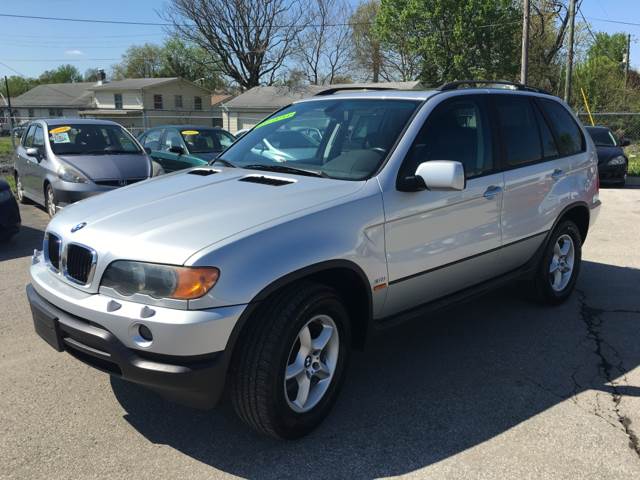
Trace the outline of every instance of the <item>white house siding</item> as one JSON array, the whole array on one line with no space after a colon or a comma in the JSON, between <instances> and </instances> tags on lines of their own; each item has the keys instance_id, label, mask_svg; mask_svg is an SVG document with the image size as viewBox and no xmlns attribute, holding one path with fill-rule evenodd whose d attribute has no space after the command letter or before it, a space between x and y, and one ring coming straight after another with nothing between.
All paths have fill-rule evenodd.
<instances>
[{"instance_id":1,"label":"white house siding","mask_svg":"<svg viewBox=\"0 0 640 480\"><path fill-rule=\"evenodd\" d=\"M95 106L99 109L115 109L115 94L122 94L123 105L122 108L126 110L135 109L143 110L143 98L142 91L121 91L99 90L94 92Z\"/></svg>"},{"instance_id":2,"label":"white house siding","mask_svg":"<svg viewBox=\"0 0 640 480\"><path fill-rule=\"evenodd\" d=\"M254 110L232 111L226 112L223 107L223 128L234 134L239 130L253 127L276 110Z\"/></svg>"},{"instance_id":3,"label":"white house siding","mask_svg":"<svg viewBox=\"0 0 640 480\"><path fill-rule=\"evenodd\" d=\"M30 118L29 113L29 108L18 107L20 108L15 108L12 110L17 111L16 120L20 122L31 119L40 118L51 118L49 114L49 108L35 108L31 109L33 114ZM77 109L62 108L62 116L66 118L79 118L79 110ZM50 108L57 109L55 106Z\"/></svg>"}]
</instances>

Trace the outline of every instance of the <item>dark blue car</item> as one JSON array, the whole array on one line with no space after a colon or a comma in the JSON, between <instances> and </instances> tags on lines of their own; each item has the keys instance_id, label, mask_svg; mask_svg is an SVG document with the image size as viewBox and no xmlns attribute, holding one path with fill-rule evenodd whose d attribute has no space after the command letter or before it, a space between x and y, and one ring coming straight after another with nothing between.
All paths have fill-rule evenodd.
<instances>
[{"instance_id":1,"label":"dark blue car","mask_svg":"<svg viewBox=\"0 0 640 480\"><path fill-rule=\"evenodd\" d=\"M9 185L4 179L0 178L0 242L4 242L8 240L19 231L21 220L17 202L14 197Z\"/></svg>"},{"instance_id":2,"label":"dark blue car","mask_svg":"<svg viewBox=\"0 0 640 480\"><path fill-rule=\"evenodd\" d=\"M598 158L598 166L600 182L604 184L608 183L613 184L624 185L626 182L628 167L628 159L622 147L628 146L631 142L625 138L618 140L609 128L602 126L585 127L593 140L597 150Z\"/></svg>"}]
</instances>

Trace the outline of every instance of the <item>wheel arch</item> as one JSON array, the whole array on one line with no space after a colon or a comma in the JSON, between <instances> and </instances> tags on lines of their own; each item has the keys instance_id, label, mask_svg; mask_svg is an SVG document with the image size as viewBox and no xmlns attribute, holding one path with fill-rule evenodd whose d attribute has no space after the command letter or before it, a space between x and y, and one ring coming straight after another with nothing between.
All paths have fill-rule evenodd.
<instances>
[{"instance_id":1,"label":"wheel arch","mask_svg":"<svg viewBox=\"0 0 640 480\"><path fill-rule=\"evenodd\" d=\"M556 220L551 231L552 232L563 220L570 220L574 222L580 231L582 244L584 243L587 237L590 221L590 212L587 203L583 202L576 202L564 208Z\"/></svg>"}]
</instances>

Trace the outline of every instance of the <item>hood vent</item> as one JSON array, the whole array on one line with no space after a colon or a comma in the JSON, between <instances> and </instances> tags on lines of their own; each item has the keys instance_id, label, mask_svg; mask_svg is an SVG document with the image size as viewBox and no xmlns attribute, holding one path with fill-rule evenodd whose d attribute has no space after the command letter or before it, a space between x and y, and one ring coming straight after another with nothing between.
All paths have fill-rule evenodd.
<instances>
[{"instance_id":1,"label":"hood vent","mask_svg":"<svg viewBox=\"0 0 640 480\"><path fill-rule=\"evenodd\" d=\"M245 182L254 183L267 185L272 186L281 186L294 183L296 181L284 178L267 176L257 175L251 175L242 178L238 181Z\"/></svg>"},{"instance_id":2,"label":"hood vent","mask_svg":"<svg viewBox=\"0 0 640 480\"><path fill-rule=\"evenodd\" d=\"M188 174L202 176L207 176L215 174L220 172L218 170L208 169L196 169L188 172Z\"/></svg>"}]
</instances>

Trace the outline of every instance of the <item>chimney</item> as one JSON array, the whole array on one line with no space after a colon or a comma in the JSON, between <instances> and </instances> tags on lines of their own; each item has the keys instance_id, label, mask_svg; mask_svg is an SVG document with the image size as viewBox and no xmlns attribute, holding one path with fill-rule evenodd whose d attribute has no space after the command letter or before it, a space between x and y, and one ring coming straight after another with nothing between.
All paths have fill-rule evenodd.
<instances>
[{"instance_id":1,"label":"chimney","mask_svg":"<svg viewBox=\"0 0 640 480\"><path fill-rule=\"evenodd\" d=\"M106 79L106 75L104 69L99 69L98 72L98 76L97 85L99 86L105 84L103 83L107 83Z\"/></svg>"}]
</instances>

